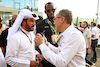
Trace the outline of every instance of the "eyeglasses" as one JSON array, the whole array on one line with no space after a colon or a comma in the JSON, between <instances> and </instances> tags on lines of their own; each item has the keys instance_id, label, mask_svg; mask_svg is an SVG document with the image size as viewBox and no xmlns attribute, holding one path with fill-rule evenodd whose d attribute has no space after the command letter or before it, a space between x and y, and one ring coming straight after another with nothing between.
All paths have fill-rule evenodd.
<instances>
[{"instance_id":1,"label":"eyeglasses","mask_svg":"<svg viewBox=\"0 0 100 67\"><path fill-rule=\"evenodd\" d=\"M51 9L53 10L47 10L48 13L52 12L50 11L55 12L55 9Z\"/></svg>"}]
</instances>

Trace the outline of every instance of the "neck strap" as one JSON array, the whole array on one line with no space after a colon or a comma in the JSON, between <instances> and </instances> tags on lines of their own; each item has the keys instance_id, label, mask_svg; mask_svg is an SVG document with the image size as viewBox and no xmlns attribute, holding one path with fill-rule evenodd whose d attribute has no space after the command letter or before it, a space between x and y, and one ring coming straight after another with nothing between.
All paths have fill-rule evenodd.
<instances>
[{"instance_id":1,"label":"neck strap","mask_svg":"<svg viewBox=\"0 0 100 67\"><path fill-rule=\"evenodd\" d=\"M21 30L27 37L29 40L32 45L32 41L31 40L25 32Z\"/></svg>"}]
</instances>

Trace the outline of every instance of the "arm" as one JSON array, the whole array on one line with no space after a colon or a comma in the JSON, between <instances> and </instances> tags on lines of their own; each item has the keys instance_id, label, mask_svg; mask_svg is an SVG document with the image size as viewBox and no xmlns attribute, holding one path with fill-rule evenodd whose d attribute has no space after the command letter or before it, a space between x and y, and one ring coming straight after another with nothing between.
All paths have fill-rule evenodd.
<instances>
[{"instance_id":1,"label":"arm","mask_svg":"<svg viewBox=\"0 0 100 67\"><path fill-rule=\"evenodd\" d=\"M7 43L7 38L6 40L8 33L8 29L10 28L8 28L3 31L2 32L0 38L0 46L1 44L4 51L4 55L5 55Z\"/></svg>"},{"instance_id":2,"label":"arm","mask_svg":"<svg viewBox=\"0 0 100 67\"><path fill-rule=\"evenodd\" d=\"M91 52L91 48L90 50L91 46L91 34L90 30L88 30L87 34L88 40L88 45L89 43L88 47L87 52L89 55Z\"/></svg>"},{"instance_id":3,"label":"arm","mask_svg":"<svg viewBox=\"0 0 100 67\"><path fill-rule=\"evenodd\" d=\"M59 52L58 48L54 46L48 42L47 41L46 37L44 36L43 36L45 44L53 51L57 54Z\"/></svg>"},{"instance_id":4,"label":"arm","mask_svg":"<svg viewBox=\"0 0 100 67\"><path fill-rule=\"evenodd\" d=\"M91 38L88 38L89 46L87 47L91 48Z\"/></svg>"},{"instance_id":5,"label":"arm","mask_svg":"<svg viewBox=\"0 0 100 67\"><path fill-rule=\"evenodd\" d=\"M4 48L2 46L1 48L3 55L5 52L4 53Z\"/></svg>"},{"instance_id":6,"label":"arm","mask_svg":"<svg viewBox=\"0 0 100 67\"><path fill-rule=\"evenodd\" d=\"M58 52L59 54L59 52L58 48L49 43L48 42L48 47L54 52L57 54Z\"/></svg>"},{"instance_id":7,"label":"arm","mask_svg":"<svg viewBox=\"0 0 100 67\"><path fill-rule=\"evenodd\" d=\"M90 36L94 38L96 36L94 35Z\"/></svg>"},{"instance_id":8,"label":"arm","mask_svg":"<svg viewBox=\"0 0 100 67\"><path fill-rule=\"evenodd\" d=\"M94 38L95 36L95 30L92 30L92 36L90 37Z\"/></svg>"},{"instance_id":9,"label":"arm","mask_svg":"<svg viewBox=\"0 0 100 67\"><path fill-rule=\"evenodd\" d=\"M55 53L47 47L43 42L40 43L40 45L38 44L39 47L45 59L47 60L56 66L58 67L65 67L72 60L72 58L74 58L74 56L76 55L79 49L79 47L81 43L81 40L80 37L78 35L72 35L70 38L70 39L69 39L70 41L67 42L65 43L66 46L64 46L64 48L61 50L61 52L58 53L58 54ZM37 40L38 38L34 39ZM70 56L69 56L70 53ZM76 39L76 38L78 38ZM40 38L40 37L39 37ZM40 40L39 40L40 41ZM36 42L36 41L35 41ZM74 51L74 52L73 52Z\"/></svg>"},{"instance_id":10,"label":"arm","mask_svg":"<svg viewBox=\"0 0 100 67\"><path fill-rule=\"evenodd\" d=\"M88 54L92 53L91 52L91 48L90 50L91 46L91 38L88 38L89 45L87 51Z\"/></svg>"}]
</instances>

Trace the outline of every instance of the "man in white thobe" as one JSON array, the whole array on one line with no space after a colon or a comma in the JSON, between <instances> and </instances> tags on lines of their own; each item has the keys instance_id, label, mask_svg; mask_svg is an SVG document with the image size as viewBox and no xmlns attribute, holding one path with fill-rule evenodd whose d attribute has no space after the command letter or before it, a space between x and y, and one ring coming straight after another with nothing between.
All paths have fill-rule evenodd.
<instances>
[{"instance_id":1,"label":"man in white thobe","mask_svg":"<svg viewBox=\"0 0 100 67\"><path fill-rule=\"evenodd\" d=\"M19 14L13 26L9 29L8 34L7 41L8 39L7 45L6 60L6 61L10 66L15 67L35 67L39 65L39 62L36 62L36 57L41 58L39 57L43 57L42 56L38 54L38 53L35 49L35 45L34 41L35 35L33 35L33 31L35 23L35 20L39 18L38 17L37 14L33 13L27 9L23 9Z\"/></svg>"},{"instance_id":2,"label":"man in white thobe","mask_svg":"<svg viewBox=\"0 0 100 67\"><path fill-rule=\"evenodd\" d=\"M3 53L2 52L1 47L0 50L0 67L7 67L4 57Z\"/></svg>"}]
</instances>

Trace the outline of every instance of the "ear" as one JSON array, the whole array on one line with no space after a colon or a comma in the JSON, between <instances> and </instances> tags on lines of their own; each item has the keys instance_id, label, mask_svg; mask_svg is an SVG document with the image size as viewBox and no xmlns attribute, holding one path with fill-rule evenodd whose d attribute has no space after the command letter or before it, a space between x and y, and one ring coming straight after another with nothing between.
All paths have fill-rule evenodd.
<instances>
[{"instance_id":1,"label":"ear","mask_svg":"<svg viewBox=\"0 0 100 67\"><path fill-rule=\"evenodd\" d=\"M22 21L23 26L25 23L25 21Z\"/></svg>"},{"instance_id":2,"label":"ear","mask_svg":"<svg viewBox=\"0 0 100 67\"><path fill-rule=\"evenodd\" d=\"M24 21L21 22L24 23Z\"/></svg>"},{"instance_id":3,"label":"ear","mask_svg":"<svg viewBox=\"0 0 100 67\"><path fill-rule=\"evenodd\" d=\"M46 9L44 12L47 14Z\"/></svg>"},{"instance_id":4,"label":"ear","mask_svg":"<svg viewBox=\"0 0 100 67\"><path fill-rule=\"evenodd\" d=\"M65 21L65 18L63 16L61 19L61 23L62 25Z\"/></svg>"}]
</instances>

